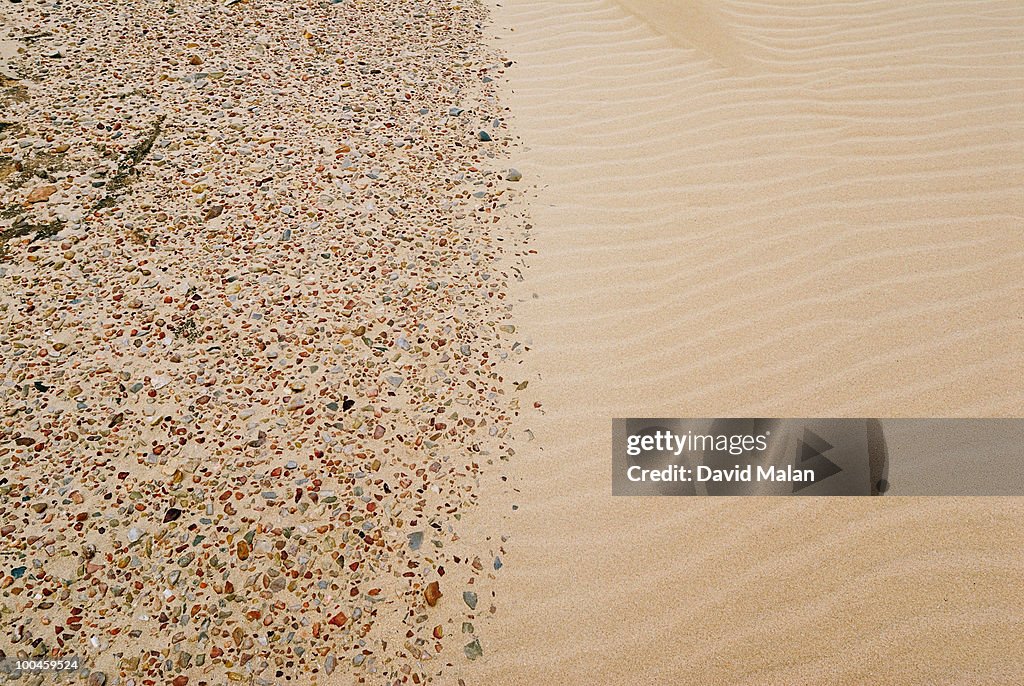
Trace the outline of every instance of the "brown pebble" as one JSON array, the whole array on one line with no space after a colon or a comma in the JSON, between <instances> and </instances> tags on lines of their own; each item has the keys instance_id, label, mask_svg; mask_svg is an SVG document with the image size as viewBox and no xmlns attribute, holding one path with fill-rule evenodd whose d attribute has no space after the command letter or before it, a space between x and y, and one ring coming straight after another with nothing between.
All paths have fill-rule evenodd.
<instances>
[{"instance_id":1,"label":"brown pebble","mask_svg":"<svg viewBox=\"0 0 1024 686\"><path fill-rule=\"evenodd\" d=\"M439 582L433 581L428 584L424 592L427 604L432 607L436 605L438 601L443 595L439 588Z\"/></svg>"},{"instance_id":2,"label":"brown pebble","mask_svg":"<svg viewBox=\"0 0 1024 686\"><path fill-rule=\"evenodd\" d=\"M28 203L48 202L49 197L58 191L57 186L49 185L34 188L29 194L27 198Z\"/></svg>"},{"instance_id":3,"label":"brown pebble","mask_svg":"<svg viewBox=\"0 0 1024 686\"><path fill-rule=\"evenodd\" d=\"M347 616L343 612L339 612L329 620L329 624L339 627L343 626L347 620Z\"/></svg>"}]
</instances>

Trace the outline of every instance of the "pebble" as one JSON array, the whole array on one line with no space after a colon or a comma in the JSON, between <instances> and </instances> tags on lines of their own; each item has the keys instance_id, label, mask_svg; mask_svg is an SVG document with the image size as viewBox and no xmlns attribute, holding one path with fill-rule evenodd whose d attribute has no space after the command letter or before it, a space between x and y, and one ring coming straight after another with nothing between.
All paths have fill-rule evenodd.
<instances>
[{"instance_id":1,"label":"pebble","mask_svg":"<svg viewBox=\"0 0 1024 686\"><path fill-rule=\"evenodd\" d=\"M209 207L204 214L204 221L209 221L218 217L224 212L225 206L220 204L216 204Z\"/></svg>"},{"instance_id":2,"label":"pebble","mask_svg":"<svg viewBox=\"0 0 1024 686\"><path fill-rule=\"evenodd\" d=\"M180 518L182 514L181 510L177 508L172 507L167 509L165 513L163 518L162 523L168 523L173 522Z\"/></svg>"},{"instance_id":3,"label":"pebble","mask_svg":"<svg viewBox=\"0 0 1024 686\"><path fill-rule=\"evenodd\" d=\"M439 582L433 581L428 584L424 592L424 594L427 604L432 607L436 606L437 602L443 595L439 588Z\"/></svg>"},{"instance_id":4,"label":"pebble","mask_svg":"<svg viewBox=\"0 0 1024 686\"><path fill-rule=\"evenodd\" d=\"M469 660L475 660L483 656L483 651L479 639L475 639L464 646L464 653Z\"/></svg>"},{"instance_id":5,"label":"pebble","mask_svg":"<svg viewBox=\"0 0 1024 686\"><path fill-rule=\"evenodd\" d=\"M476 593L469 591L464 591L463 594L463 599L465 603L470 609L475 610L478 602L478 597Z\"/></svg>"},{"instance_id":6,"label":"pebble","mask_svg":"<svg viewBox=\"0 0 1024 686\"><path fill-rule=\"evenodd\" d=\"M518 182L522 180L522 174L517 169L511 168L506 172L505 179L512 182Z\"/></svg>"},{"instance_id":7,"label":"pebble","mask_svg":"<svg viewBox=\"0 0 1024 686\"><path fill-rule=\"evenodd\" d=\"M34 188L28 195L26 199L27 203L34 203L47 202L52 195L58 191L57 187L53 185L47 185Z\"/></svg>"}]
</instances>

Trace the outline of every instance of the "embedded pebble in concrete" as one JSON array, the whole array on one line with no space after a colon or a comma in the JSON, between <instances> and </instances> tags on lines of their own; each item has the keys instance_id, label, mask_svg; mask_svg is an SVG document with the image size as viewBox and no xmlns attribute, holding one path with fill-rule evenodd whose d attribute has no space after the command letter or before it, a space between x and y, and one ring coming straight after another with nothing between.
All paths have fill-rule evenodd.
<instances>
[{"instance_id":1,"label":"embedded pebble in concrete","mask_svg":"<svg viewBox=\"0 0 1024 686\"><path fill-rule=\"evenodd\" d=\"M120 3L81 0L71 3L2 3L0 37L20 48L0 69L0 484L0 618L0 657L82 656L88 684L216 684L345 683L443 683L444 670L483 657L480 639L495 608L490 584L508 553L496 539L467 540L461 522L478 501L481 481L502 475L525 386L506 377L526 348L515 333L506 286L521 275L528 236L525 205L509 168L517 148L498 94L506 66L483 40L487 14L477 3L289 2L268 0ZM476 615L478 599L488 598L491 611Z\"/></svg>"}]
</instances>

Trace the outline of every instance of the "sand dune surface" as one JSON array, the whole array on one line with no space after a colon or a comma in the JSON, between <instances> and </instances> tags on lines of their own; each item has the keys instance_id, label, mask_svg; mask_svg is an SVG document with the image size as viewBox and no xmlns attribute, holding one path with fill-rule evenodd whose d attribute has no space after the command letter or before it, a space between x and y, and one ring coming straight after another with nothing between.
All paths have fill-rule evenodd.
<instances>
[{"instance_id":1,"label":"sand dune surface","mask_svg":"<svg viewBox=\"0 0 1024 686\"><path fill-rule=\"evenodd\" d=\"M542 407L527 414L515 488L500 504L515 546L501 580L503 629L471 674L489 683L711 684L1016 683L1024 681L1024 608L1020 559L1024 504L1000 498L762 499L610 498L610 419L629 416L1019 416L1024 408L1024 233L1024 52L1024 6L1017 2L887 2L871 0L836 3L505 0L495 4L495 42L514 60L508 102L525 147L517 166L537 189L532 208L535 256L520 291L517 312L533 342L529 391Z\"/></svg>"}]
</instances>

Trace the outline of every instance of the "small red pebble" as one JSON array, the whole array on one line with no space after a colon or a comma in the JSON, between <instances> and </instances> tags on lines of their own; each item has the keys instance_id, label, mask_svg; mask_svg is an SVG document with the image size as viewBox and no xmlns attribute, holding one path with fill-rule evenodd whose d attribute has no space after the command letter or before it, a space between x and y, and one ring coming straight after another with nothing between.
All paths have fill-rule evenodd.
<instances>
[{"instance_id":1,"label":"small red pebble","mask_svg":"<svg viewBox=\"0 0 1024 686\"><path fill-rule=\"evenodd\" d=\"M172 680L172 686L186 686L189 680L188 676L184 675L180 675Z\"/></svg>"},{"instance_id":2,"label":"small red pebble","mask_svg":"<svg viewBox=\"0 0 1024 686\"><path fill-rule=\"evenodd\" d=\"M329 624L339 627L343 626L347 620L347 616L342 612L340 612L329 620Z\"/></svg>"}]
</instances>

